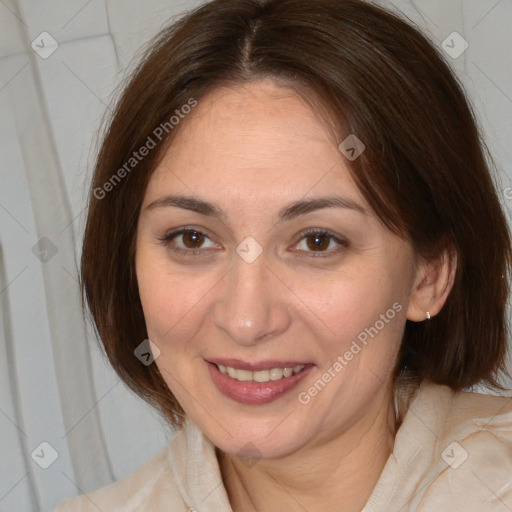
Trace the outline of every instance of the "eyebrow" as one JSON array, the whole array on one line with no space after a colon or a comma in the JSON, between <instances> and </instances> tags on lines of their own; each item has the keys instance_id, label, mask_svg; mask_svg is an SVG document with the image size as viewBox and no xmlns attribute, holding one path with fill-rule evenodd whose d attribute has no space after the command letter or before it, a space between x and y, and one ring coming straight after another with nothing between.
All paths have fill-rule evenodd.
<instances>
[{"instance_id":1,"label":"eyebrow","mask_svg":"<svg viewBox=\"0 0 512 512\"><path fill-rule=\"evenodd\" d=\"M304 200L298 200L288 205L280 210L277 217L279 223L299 216L304 215L323 208L340 208L353 210L365 215L369 215L368 210L351 199L340 196L327 196ZM217 205L205 200L190 196L174 195L168 195L154 201L145 208L148 210L161 207L176 207L196 212L203 215L221 219L226 222L228 215Z\"/></svg>"}]
</instances>

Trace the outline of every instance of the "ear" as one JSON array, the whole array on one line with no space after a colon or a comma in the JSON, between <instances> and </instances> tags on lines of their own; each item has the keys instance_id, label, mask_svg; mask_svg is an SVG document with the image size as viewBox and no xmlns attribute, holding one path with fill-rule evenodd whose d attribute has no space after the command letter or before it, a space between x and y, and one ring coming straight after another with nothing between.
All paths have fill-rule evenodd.
<instances>
[{"instance_id":1,"label":"ear","mask_svg":"<svg viewBox=\"0 0 512 512\"><path fill-rule=\"evenodd\" d=\"M427 310L433 318L442 309L453 286L457 265L457 251L452 247L444 250L436 260L423 261L418 266L414 285L411 291L411 295L406 317L409 320L417 322L424 321L427 317Z\"/></svg>"}]
</instances>

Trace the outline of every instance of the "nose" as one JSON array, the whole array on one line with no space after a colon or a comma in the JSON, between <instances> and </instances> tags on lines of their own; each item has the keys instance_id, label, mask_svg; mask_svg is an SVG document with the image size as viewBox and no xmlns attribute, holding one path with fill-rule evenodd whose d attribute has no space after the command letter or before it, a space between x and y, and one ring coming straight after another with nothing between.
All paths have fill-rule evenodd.
<instances>
[{"instance_id":1,"label":"nose","mask_svg":"<svg viewBox=\"0 0 512 512\"><path fill-rule=\"evenodd\" d=\"M228 334L238 345L251 346L265 340L272 339L286 331L291 321L286 301L287 288L274 274L268 267L264 252L253 263L248 263L235 253L233 267L223 280L224 286L213 308L213 321L215 326Z\"/></svg>"}]
</instances>

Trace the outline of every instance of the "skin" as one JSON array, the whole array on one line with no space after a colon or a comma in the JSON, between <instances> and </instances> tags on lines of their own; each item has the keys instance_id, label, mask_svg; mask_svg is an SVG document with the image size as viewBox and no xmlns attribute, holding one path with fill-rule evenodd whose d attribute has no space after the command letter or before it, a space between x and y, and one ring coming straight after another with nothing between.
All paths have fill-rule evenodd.
<instances>
[{"instance_id":1,"label":"skin","mask_svg":"<svg viewBox=\"0 0 512 512\"><path fill-rule=\"evenodd\" d=\"M428 310L433 316L441 309L452 286L456 260L445 254L429 264L418 259L409 243L388 231L369 208L350 175L347 162L328 128L296 92L267 79L240 86L213 89L185 119L146 189L137 232L136 270L148 334L161 352L155 364L186 413L216 446L221 471L233 511L324 510L360 511L367 501L391 452L396 429L391 375L406 320L424 321ZM240 404L221 394L212 382L204 360L218 356L256 362L266 359L308 361L316 367L293 391L271 403L255 405ZM397 302L402 308L306 406L297 399L348 349L359 333L370 327ZM335 194L345 196L367 210L367 214L344 208L324 208L278 223L277 211L292 202ZM224 220L173 206L146 208L167 194L189 195L216 203L225 213ZM349 245L341 245L331 238L323 239L326 249L319 251L301 233L308 228L328 229ZM253 263L246 263L235 250L248 235L254 238L264 251ZM166 245L160 240L173 230L190 226L207 235L201 243L179 235ZM196 255L176 253L172 248L203 250ZM257 463L247 464L243 457L255 457Z\"/></svg>"}]
</instances>

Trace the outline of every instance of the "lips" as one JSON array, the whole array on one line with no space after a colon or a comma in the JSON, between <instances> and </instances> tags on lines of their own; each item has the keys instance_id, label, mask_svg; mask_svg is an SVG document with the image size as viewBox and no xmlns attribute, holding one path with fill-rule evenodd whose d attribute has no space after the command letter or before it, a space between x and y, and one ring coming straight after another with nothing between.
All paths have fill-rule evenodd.
<instances>
[{"instance_id":1,"label":"lips","mask_svg":"<svg viewBox=\"0 0 512 512\"><path fill-rule=\"evenodd\" d=\"M213 382L222 394L237 402L247 404L263 404L272 402L289 393L297 386L299 382L309 374L314 368L313 364L297 361L263 361L252 363L231 359L209 359L206 363ZM255 375L259 378L266 375L266 371L270 373L274 370L274 380L269 380L265 382L259 382L252 380ZM286 373L280 375L275 369L289 369ZM228 369L230 369L233 376L229 376Z\"/></svg>"},{"instance_id":2,"label":"lips","mask_svg":"<svg viewBox=\"0 0 512 512\"><path fill-rule=\"evenodd\" d=\"M231 367L244 370L255 371L276 368L284 368L288 367L292 368L303 365L304 366L308 365L311 363L298 361L291 361L265 360L257 362L247 362L235 359L229 359L211 358L206 361L209 362L227 367Z\"/></svg>"}]
</instances>

